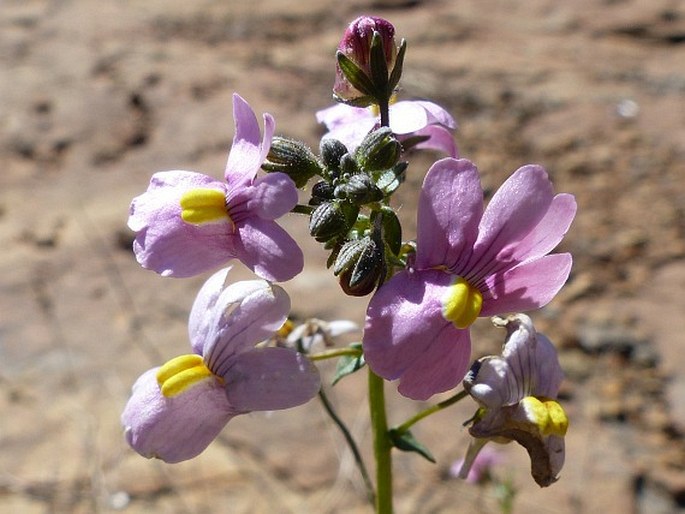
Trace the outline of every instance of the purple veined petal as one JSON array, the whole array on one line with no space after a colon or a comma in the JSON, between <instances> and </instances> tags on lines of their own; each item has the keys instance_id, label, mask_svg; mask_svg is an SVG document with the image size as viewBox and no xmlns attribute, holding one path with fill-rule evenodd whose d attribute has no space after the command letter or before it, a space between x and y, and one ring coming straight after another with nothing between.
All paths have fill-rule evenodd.
<instances>
[{"instance_id":1,"label":"purple veined petal","mask_svg":"<svg viewBox=\"0 0 685 514\"><path fill-rule=\"evenodd\" d=\"M232 267L227 267L216 272L203 284L196 297L190 312L188 327L190 343L194 353L201 355L203 354L203 347L213 329L211 324L214 319L213 310L226 286L229 272Z\"/></svg>"},{"instance_id":2,"label":"purple veined petal","mask_svg":"<svg viewBox=\"0 0 685 514\"><path fill-rule=\"evenodd\" d=\"M478 225L483 209L483 195L477 168L469 160L445 158L433 164L425 177L419 200L417 226L417 244L416 267L420 270L442 265L452 270L470 257L469 251L476 239Z\"/></svg>"},{"instance_id":3,"label":"purple veined petal","mask_svg":"<svg viewBox=\"0 0 685 514\"><path fill-rule=\"evenodd\" d=\"M492 409L497 409L503 406L516 404L521 398L519 385L506 360L499 356L489 356L479 359L464 380L465 387L470 395L482 405Z\"/></svg>"},{"instance_id":4,"label":"purple veined petal","mask_svg":"<svg viewBox=\"0 0 685 514\"><path fill-rule=\"evenodd\" d=\"M230 366L234 357L243 352L249 351L258 343L272 336L284 323L290 311L290 299L286 292L280 287L261 280L248 280L228 285L221 294L211 311L210 331L204 344L202 354L207 367L217 376L222 376Z\"/></svg>"},{"instance_id":5,"label":"purple veined petal","mask_svg":"<svg viewBox=\"0 0 685 514\"><path fill-rule=\"evenodd\" d=\"M248 210L253 214L267 220L273 220L282 216L287 213L297 204L298 198L298 193L294 181L284 173L275 172L259 178L255 181L253 187L249 188Z\"/></svg>"},{"instance_id":6,"label":"purple veined petal","mask_svg":"<svg viewBox=\"0 0 685 514\"><path fill-rule=\"evenodd\" d=\"M543 167L536 165L527 165L518 169L506 180L495 194L485 210L479 226L479 233L470 261L463 270L469 274L466 278L476 282L488 274L488 269L495 266L501 269L502 265L512 261L512 255L518 243L525 238L539 223L549 208L554 195L551 183Z\"/></svg>"},{"instance_id":7,"label":"purple veined petal","mask_svg":"<svg viewBox=\"0 0 685 514\"><path fill-rule=\"evenodd\" d=\"M131 396L121 416L126 438L131 447L140 454L148 458L158 458L170 464L190 459L200 454L216 437L230 419L238 413L227 401L223 388L215 378L211 377L196 384L177 396L166 398L161 394L156 378L157 367L141 375L134 385Z\"/></svg>"},{"instance_id":8,"label":"purple veined petal","mask_svg":"<svg viewBox=\"0 0 685 514\"><path fill-rule=\"evenodd\" d=\"M485 282L487 289L483 294L483 303L480 316L483 317L512 312L519 312L537 309L549 303L565 283L570 273L572 262L571 254L563 253L544 256L536 259L527 261L505 271L497 273L487 278Z\"/></svg>"},{"instance_id":9,"label":"purple veined petal","mask_svg":"<svg viewBox=\"0 0 685 514\"><path fill-rule=\"evenodd\" d=\"M558 355L556 349L552 343L544 334L537 333L537 343L535 351L535 357L537 373L536 380L532 387L531 395L538 397L556 398L558 394L560 386L564 378L564 374L558 359Z\"/></svg>"},{"instance_id":10,"label":"purple veined petal","mask_svg":"<svg viewBox=\"0 0 685 514\"><path fill-rule=\"evenodd\" d=\"M443 326L442 330L432 335L432 340L422 353L401 376L398 388L398 392L404 396L416 400L426 400L435 394L455 388L463 379L469 366L471 351L470 335L468 330L459 330L450 324Z\"/></svg>"},{"instance_id":11,"label":"purple veined petal","mask_svg":"<svg viewBox=\"0 0 685 514\"><path fill-rule=\"evenodd\" d=\"M225 184L203 175L192 172L175 171L154 174L152 181L154 184L149 191L132 200L128 225L131 229L137 232L133 247L138 262L145 268L153 270L163 276L184 277L193 276L219 266L234 257L231 242L231 233L233 229L229 220L199 225L188 224L182 220L180 201L183 194L193 189L202 188L215 189L225 194Z\"/></svg>"},{"instance_id":12,"label":"purple veined petal","mask_svg":"<svg viewBox=\"0 0 685 514\"><path fill-rule=\"evenodd\" d=\"M238 227L239 233L239 242L236 251L239 259L259 276L267 280L280 282L289 280L301 272L304 264L304 258L301 250L293 238L282 228L276 222L253 217L246 220Z\"/></svg>"},{"instance_id":13,"label":"purple veined petal","mask_svg":"<svg viewBox=\"0 0 685 514\"><path fill-rule=\"evenodd\" d=\"M176 212L180 221L180 198L183 193L193 189L210 188L225 191L225 184L209 176L195 172L180 170L158 172L152 175L147 191L133 199L130 206L128 224L129 228L134 231L139 231L144 229L159 216L170 216Z\"/></svg>"},{"instance_id":14,"label":"purple veined petal","mask_svg":"<svg viewBox=\"0 0 685 514\"><path fill-rule=\"evenodd\" d=\"M270 147L275 125L273 118L268 114L264 114L264 136L262 140L258 122L254 112L246 101L234 92L233 99L233 111L235 127L235 133L232 146L229 154L225 173L225 177L231 189L249 183L253 180L261 166Z\"/></svg>"},{"instance_id":15,"label":"purple veined petal","mask_svg":"<svg viewBox=\"0 0 685 514\"><path fill-rule=\"evenodd\" d=\"M369 302L363 339L364 358L375 373L388 380L394 380L401 377L421 356L446 327L452 327L451 323L443 318L441 300L452 279L450 275L441 271L430 270L426 271L402 271L396 274L377 291Z\"/></svg>"},{"instance_id":16,"label":"purple veined petal","mask_svg":"<svg viewBox=\"0 0 685 514\"><path fill-rule=\"evenodd\" d=\"M241 410L248 411L285 409L304 404L317 394L320 388L320 377L317 369L307 357L290 349L271 347L269 348L259 348L242 354L235 358L230 368L223 376L225 383L225 392L230 404Z\"/></svg>"},{"instance_id":17,"label":"purple veined petal","mask_svg":"<svg viewBox=\"0 0 685 514\"><path fill-rule=\"evenodd\" d=\"M517 245L512 254L511 258L519 262L527 259L531 259L545 255L555 248L567 232L575 216L577 207L575 199L573 195L563 193L555 195L549 208L544 216L532 231Z\"/></svg>"},{"instance_id":18,"label":"purple veined petal","mask_svg":"<svg viewBox=\"0 0 685 514\"><path fill-rule=\"evenodd\" d=\"M409 135L406 137L423 136L428 136L429 139L413 146L412 149L423 150L433 150L443 152L449 156L454 158L458 158L458 149L453 135L449 130L442 126L438 125L429 125Z\"/></svg>"}]
</instances>

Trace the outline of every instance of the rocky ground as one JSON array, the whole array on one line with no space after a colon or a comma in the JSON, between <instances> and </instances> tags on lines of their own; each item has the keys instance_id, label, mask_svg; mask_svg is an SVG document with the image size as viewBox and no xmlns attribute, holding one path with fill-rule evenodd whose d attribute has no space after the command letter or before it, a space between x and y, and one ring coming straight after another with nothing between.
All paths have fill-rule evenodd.
<instances>
[{"instance_id":1,"label":"rocky ground","mask_svg":"<svg viewBox=\"0 0 685 514\"><path fill-rule=\"evenodd\" d=\"M140 458L124 444L118 419L134 379L145 369L187 350L186 315L203 278L167 281L136 266L125 222L130 199L144 190L153 171L181 168L220 176L232 136L231 93L240 92L257 111L274 114L278 132L316 145L321 132L312 113L330 103L334 49L346 24L361 12L387 16L410 43L401 98L427 97L449 108L460 124L457 139L462 155L477 162L490 193L521 163L540 162L549 170L557 190L575 193L580 212L561 249L574 253L574 270L566 290L533 319L558 345L568 378L561 392L571 419L565 468L559 483L541 491L528 475L525 451L513 444L502 449L507 459L498 472L518 489L513 512L546 513L658 514L685 511L685 377L680 364L685 342L685 5L677 0L603 0L500 2L494 0L238 1L3 0L0 12L0 242L0 512L42 513L131 512L329 513L368 512L361 484L343 440L315 402L291 411L238 417L200 458L174 467ZM449 464L463 454L468 438L460 424L472 414L473 405L460 405L421 423L414 432L438 458L437 466L403 453L395 459L398 513L498 512L495 488L470 486L447 476ZM307 239L304 220L293 217L285 223L301 240L307 252L306 272L286 285L299 315L363 320L364 301L345 301L323 266L324 254ZM346 378L330 394L368 454L369 439L362 375ZM430 157L415 158L400 200L408 234L412 233L417 190ZM494 351L502 337L482 319L476 329L479 352ZM391 385L392 422L398 423L422 406L397 397Z\"/></svg>"}]
</instances>

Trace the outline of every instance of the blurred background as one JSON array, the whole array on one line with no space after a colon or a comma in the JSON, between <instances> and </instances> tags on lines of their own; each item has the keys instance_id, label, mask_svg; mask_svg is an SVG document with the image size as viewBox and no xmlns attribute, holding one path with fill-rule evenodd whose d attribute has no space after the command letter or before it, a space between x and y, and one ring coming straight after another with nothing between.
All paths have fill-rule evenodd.
<instances>
[{"instance_id":1,"label":"blurred background","mask_svg":"<svg viewBox=\"0 0 685 514\"><path fill-rule=\"evenodd\" d=\"M567 377L561 394L570 419L565 466L558 483L543 491L532 482L526 452L514 443L500 448L504 459L493 472L516 492L513 513L658 513L685 512L685 374L680 366L685 340L685 4L677 0L601 0L504 2L496 0L386 0L373 2L320 0L184 1L1 0L0 17L0 513L168 512L173 513L370 513L359 476L339 433L315 401L291 411L242 415L197 459L174 466L141 458L126 446L118 420L133 382L143 371L187 350L186 316L204 277L181 280L161 278L135 264L126 222L130 199L144 191L153 171L188 168L221 178L233 133L231 95L236 90L259 112L273 113L278 134L299 138L316 148L322 132L313 113L331 104L335 48L347 24L361 13L387 17L409 44L399 99L428 98L448 108L460 125L456 137L461 155L476 162L489 195L519 166L533 161L546 166L557 190L576 194L580 211L561 248L574 254L574 270L567 286L549 306L531 316L557 346ZM464 454L469 438L461 424L473 414L475 404L465 401L418 424L413 432L439 460L434 465L414 455L395 453L397 513L500 513L498 486L466 484L449 476L450 465ZM297 315L362 322L367 299L345 299L325 265L325 254L308 237L305 220L291 215L284 222L306 249L306 272L286 284ZM346 378L328 393L368 456L370 442L363 373ZM408 239L414 235L416 202L423 175L437 154L412 157L407 183L397 199ZM474 356L497 351L504 334L480 319L474 331ZM424 406L399 397L389 385L390 423L398 424ZM331 378L333 363L321 367L324 378ZM237 264L237 277L250 276Z\"/></svg>"}]
</instances>

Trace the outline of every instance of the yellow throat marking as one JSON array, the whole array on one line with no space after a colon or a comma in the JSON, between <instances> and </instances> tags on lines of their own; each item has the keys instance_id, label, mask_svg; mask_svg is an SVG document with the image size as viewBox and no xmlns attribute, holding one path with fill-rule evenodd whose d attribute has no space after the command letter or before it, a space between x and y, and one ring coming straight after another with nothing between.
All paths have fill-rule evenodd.
<instances>
[{"instance_id":1,"label":"yellow throat marking","mask_svg":"<svg viewBox=\"0 0 685 514\"><path fill-rule=\"evenodd\" d=\"M213 189L193 189L183 194L180 200L180 205L182 210L181 217L187 223L197 225L227 220L230 222L231 220L227 210L225 194L221 191Z\"/></svg>"},{"instance_id":2,"label":"yellow throat marking","mask_svg":"<svg viewBox=\"0 0 685 514\"><path fill-rule=\"evenodd\" d=\"M465 280L461 277L456 277L452 284L449 286L448 291L442 299L442 313L444 318L452 322L458 329L466 329L476 320L480 313L482 306L483 299L479 290L473 287Z\"/></svg>"},{"instance_id":3,"label":"yellow throat marking","mask_svg":"<svg viewBox=\"0 0 685 514\"><path fill-rule=\"evenodd\" d=\"M196 354L187 354L171 359L159 368L156 377L162 393L167 398L173 397L183 392L194 385L206 379L214 376L211 371L207 368L201 356Z\"/></svg>"}]
</instances>

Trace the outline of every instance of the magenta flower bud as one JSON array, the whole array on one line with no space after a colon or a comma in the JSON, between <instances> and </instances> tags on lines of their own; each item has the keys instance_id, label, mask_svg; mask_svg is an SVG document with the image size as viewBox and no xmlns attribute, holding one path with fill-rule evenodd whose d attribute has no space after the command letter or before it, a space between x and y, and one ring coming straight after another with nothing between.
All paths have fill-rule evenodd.
<instances>
[{"instance_id":1,"label":"magenta flower bud","mask_svg":"<svg viewBox=\"0 0 685 514\"><path fill-rule=\"evenodd\" d=\"M347 29L338 47L338 63L336 67L336 78L333 90L335 97L340 101L360 106L366 106L372 104L378 92L377 83L378 74L382 75L387 87L388 79L388 70L393 70L398 54L398 47L394 39L395 31L394 26L385 19L371 16L361 16L353 21ZM381 64L381 71L376 64L372 70L372 45L374 33L379 34L385 62Z\"/></svg>"}]
</instances>

